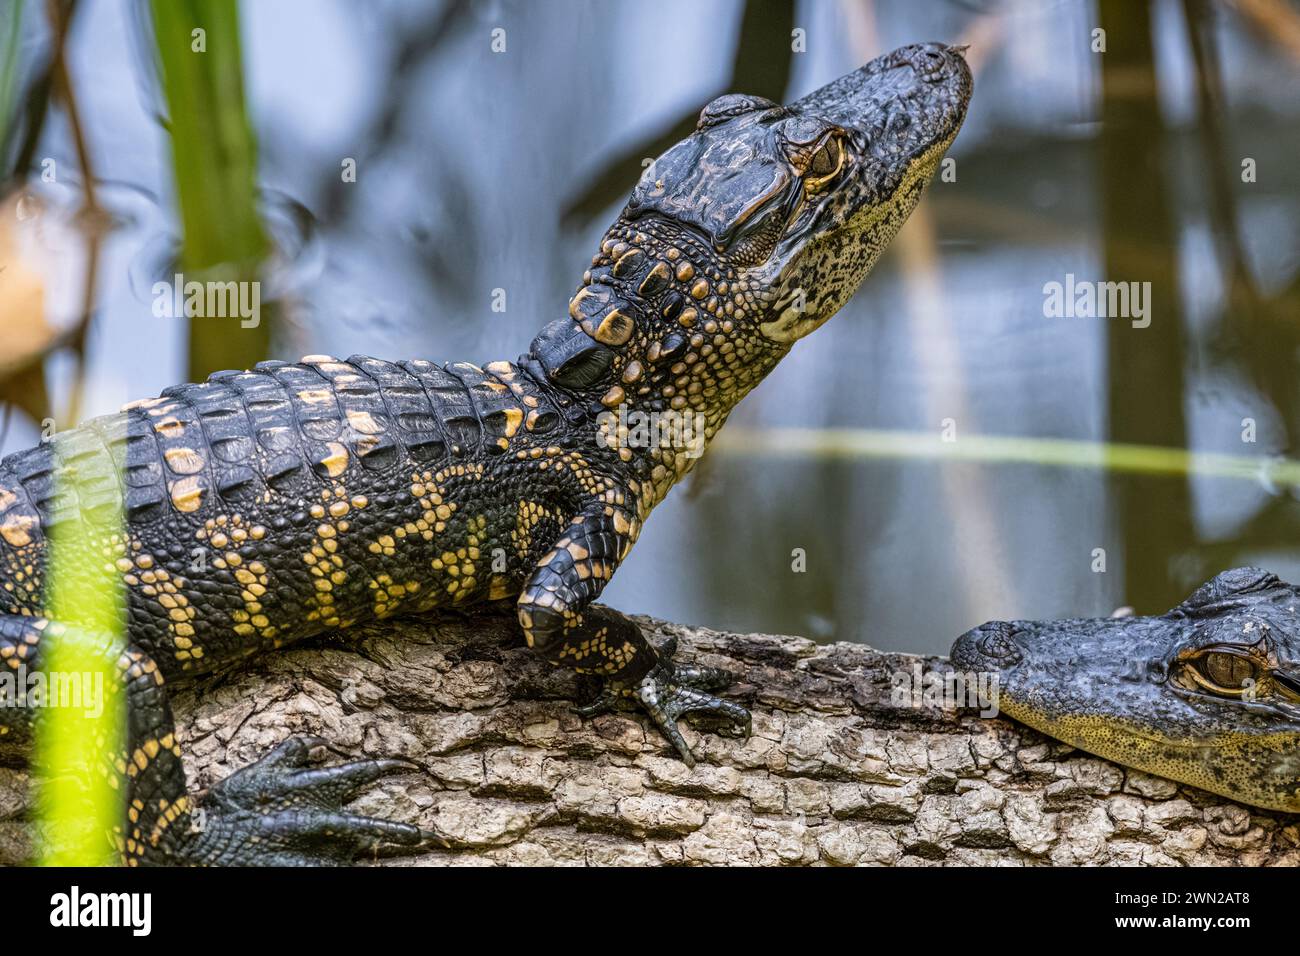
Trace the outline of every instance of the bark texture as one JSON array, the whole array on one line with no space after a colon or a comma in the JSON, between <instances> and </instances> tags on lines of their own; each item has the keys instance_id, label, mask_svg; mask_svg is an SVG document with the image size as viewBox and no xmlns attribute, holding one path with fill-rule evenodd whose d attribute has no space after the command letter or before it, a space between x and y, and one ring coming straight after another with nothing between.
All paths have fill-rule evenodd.
<instances>
[{"instance_id":1,"label":"bark texture","mask_svg":"<svg viewBox=\"0 0 1300 956\"><path fill-rule=\"evenodd\" d=\"M685 731L701 762L693 771L684 766L637 713L615 713L584 722L573 713L573 700L588 691L581 679L551 668L522 647L511 616L482 615L462 620L402 620L357 628L347 643L295 648L176 691L174 702L193 786L205 788L292 734L319 734L345 755L403 756L412 770L381 781L353 804L365 813L417 823L446 836L454 847L377 860L386 865L567 864L606 865L729 864L1300 865L1300 817L1257 810L1094 758L1009 721L957 710L890 702L895 673L947 669L944 659L880 653L859 644L817 645L803 638L730 634L642 619L658 640L678 638L680 659L731 668L744 678L736 697L754 709L754 735L746 740L700 724ZM28 776L11 754L0 770L0 864L21 861L27 845Z\"/></svg>"}]
</instances>

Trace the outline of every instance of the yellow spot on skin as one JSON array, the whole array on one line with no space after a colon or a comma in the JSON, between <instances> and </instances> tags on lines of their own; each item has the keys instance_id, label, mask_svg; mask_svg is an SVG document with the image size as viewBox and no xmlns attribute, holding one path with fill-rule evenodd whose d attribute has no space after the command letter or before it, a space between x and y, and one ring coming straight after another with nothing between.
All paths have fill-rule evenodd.
<instances>
[{"instance_id":1,"label":"yellow spot on skin","mask_svg":"<svg viewBox=\"0 0 1300 956\"><path fill-rule=\"evenodd\" d=\"M17 548L28 545L31 541L29 530L35 525L35 517L26 515L18 515L7 519L0 527L0 534L10 546Z\"/></svg>"},{"instance_id":2,"label":"yellow spot on skin","mask_svg":"<svg viewBox=\"0 0 1300 956\"><path fill-rule=\"evenodd\" d=\"M330 401L333 397L331 391L326 389L315 389L313 390L302 390L297 393L297 397L302 401L308 404L318 404Z\"/></svg>"},{"instance_id":3,"label":"yellow spot on skin","mask_svg":"<svg viewBox=\"0 0 1300 956\"><path fill-rule=\"evenodd\" d=\"M634 322L624 313L617 309L613 309L604 318L596 330L593 338L604 344L617 347L623 345L629 340L634 329Z\"/></svg>"},{"instance_id":4,"label":"yellow spot on skin","mask_svg":"<svg viewBox=\"0 0 1300 956\"><path fill-rule=\"evenodd\" d=\"M329 477L334 478L341 476L348 466L348 451L340 442L330 442L327 446L329 454L321 460L321 464L326 470Z\"/></svg>"},{"instance_id":5,"label":"yellow spot on skin","mask_svg":"<svg viewBox=\"0 0 1300 956\"><path fill-rule=\"evenodd\" d=\"M187 447L169 449L163 453L168 466L176 474L189 475L196 474L204 468L204 462L201 456L192 449Z\"/></svg>"},{"instance_id":6,"label":"yellow spot on skin","mask_svg":"<svg viewBox=\"0 0 1300 956\"><path fill-rule=\"evenodd\" d=\"M382 434L383 427L375 421L371 414L367 412L351 410L347 412L347 418L350 425L355 431L368 435Z\"/></svg>"},{"instance_id":7,"label":"yellow spot on skin","mask_svg":"<svg viewBox=\"0 0 1300 956\"><path fill-rule=\"evenodd\" d=\"M169 487L170 496L175 509L185 513L191 513L197 510L201 506L203 489L198 476L189 476L171 483Z\"/></svg>"},{"instance_id":8,"label":"yellow spot on skin","mask_svg":"<svg viewBox=\"0 0 1300 956\"><path fill-rule=\"evenodd\" d=\"M158 406L167 400L159 397L137 400L125 404L120 407L120 411L124 412L135 409L146 409Z\"/></svg>"},{"instance_id":9,"label":"yellow spot on skin","mask_svg":"<svg viewBox=\"0 0 1300 956\"><path fill-rule=\"evenodd\" d=\"M569 306L569 315L576 321L580 321L584 318L581 309L581 304L584 298L590 297L594 294L587 288L582 288L571 300Z\"/></svg>"},{"instance_id":10,"label":"yellow spot on skin","mask_svg":"<svg viewBox=\"0 0 1300 956\"><path fill-rule=\"evenodd\" d=\"M622 387L618 386L614 386L603 396L601 400L604 405L611 408L616 407L624 401L625 393Z\"/></svg>"},{"instance_id":11,"label":"yellow spot on skin","mask_svg":"<svg viewBox=\"0 0 1300 956\"><path fill-rule=\"evenodd\" d=\"M173 417L167 417L156 423L154 427L156 432L168 438L178 438L184 433L184 427L178 420Z\"/></svg>"},{"instance_id":12,"label":"yellow spot on skin","mask_svg":"<svg viewBox=\"0 0 1300 956\"><path fill-rule=\"evenodd\" d=\"M639 290L644 297L657 284L666 284L670 279L672 274L670 266L666 262L660 261L650 271L640 286Z\"/></svg>"},{"instance_id":13,"label":"yellow spot on skin","mask_svg":"<svg viewBox=\"0 0 1300 956\"><path fill-rule=\"evenodd\" d=\"M517 408L509 408L504 411L505 423L505 437L509 438L514 436L523 420L523 411Z\"/></svg>"}]
</instances>

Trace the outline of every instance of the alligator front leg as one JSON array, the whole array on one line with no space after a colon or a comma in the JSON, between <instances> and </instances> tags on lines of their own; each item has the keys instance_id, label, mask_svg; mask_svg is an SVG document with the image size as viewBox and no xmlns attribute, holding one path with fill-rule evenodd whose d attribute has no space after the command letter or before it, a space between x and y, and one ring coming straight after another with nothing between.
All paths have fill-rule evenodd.
<instances>
[{"instance_id":1,"label":"alligator front leg","mask_svg":"<svg viewBox=\"0 0 1300 956\"><path fill-rule=\"evenodd\" d=\"M362 760L329 767L309 766L307 757L318 739L291 738L262 759L222 780L197 805L189 794L163 676L153 659L136 647L113 651L114 640L104 635L73 634L73 629L43 618L0 615L0 666L37 672L50 640L73 636L87 647L104 648L118 679L105 693L125 693L126 731L121 753L112 756L106 773L124 793L123 820L107 837L125 865L310 865L347 863L362 851L384 843L411 846L428 836L414 826L369 818L347 812L344 806L364 785L407 766L396 760ZM0 728L13 716L30 722L31 710L0 706Z\"/></svg>"},{"instance_id":2,"label":"alligator front leg","mask_svg":"<svg viewBox=\"0 0 1300 956\"><path fill-rule=\"evenodd\" d=\"M552 662L606 678L606 686L599 701L578 711L587 717L610 709L625 698L639 703L688 765L694 766L694 757L678 728L676 719L688 712L706 712L729 718L749 731L751 718L746 708L708 693L733 683L733 675L721 669L677 665L671 660L675 643L656 653L635 623L617 611L592 604L632 545L630 518L615 509L600 502L574 519L564 534L541 559L518 601L518 616L528 644Z\"/></svg>"}]
</instances>

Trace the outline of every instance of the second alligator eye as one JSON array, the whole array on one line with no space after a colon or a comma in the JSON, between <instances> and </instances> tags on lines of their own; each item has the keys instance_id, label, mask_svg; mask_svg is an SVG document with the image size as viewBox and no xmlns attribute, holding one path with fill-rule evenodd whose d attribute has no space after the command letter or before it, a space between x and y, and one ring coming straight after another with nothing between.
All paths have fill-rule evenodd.
<instances>
[{"instance_id":1,"label":"second alligator eye","mask_svg":"<svg viewBox=\"0 0 1300 956\"><path fill-rule=\"evenodd\" d=\"M1254 679L1256 672L1256 667L1250 659L1240 655L1222 652L1211 652L1204 655L1198 663L1204 676L1218 686L1228 690L1240 690L1247 680Z\"/></svg>"}]
</instances>

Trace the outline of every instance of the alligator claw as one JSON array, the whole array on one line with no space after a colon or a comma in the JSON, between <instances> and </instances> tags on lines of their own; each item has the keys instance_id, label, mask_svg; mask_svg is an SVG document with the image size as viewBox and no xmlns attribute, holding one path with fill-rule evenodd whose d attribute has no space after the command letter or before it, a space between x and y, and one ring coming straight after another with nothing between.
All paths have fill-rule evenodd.
<instances>
[{"instance_id":1,"label":"alligator claw","mask_svg":"<svg viewBox=\"0 0 1300 956\"><path fill-rule=\"evenodd\" d=\"M576 710L584 718L608 712L616 708L623 700L633 699L645 710L664 737L671 743L688 766L695 766L695 758L677 725L677 720L686 713L701 712L727 718L742 727L747 737L752 731L752 716L745 707L706 692L721 689L736 682L736 675L722 668L675 664L671 659L676 649L676 639L671 639L659 650L659 662L638 681L625 683L617 681L609 681L596 701Z\"/></svg>"},{"instance_id":2,"label":"alligator claw","mask_svg":"<svg viewBox=\"0 0 1300 956\"><path fill-rule=\"evenodd\" d=\"M269 865L292 866L348 864L361 852L384 845L415 846L428 842L442 842L440 837L416 826L351 813L343 806L364 788L384 776L412 768L408 762L394 759L364 759L328 766L311 765L310 752L325 742L313 736L287 739L259 761L237 771L214 786L192 819L195 825L191 841L182 854L186 862L227 865Z\"/></svg>"}]
</instances>

